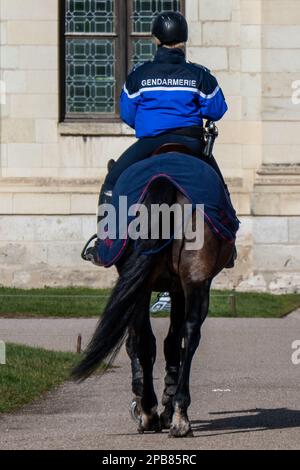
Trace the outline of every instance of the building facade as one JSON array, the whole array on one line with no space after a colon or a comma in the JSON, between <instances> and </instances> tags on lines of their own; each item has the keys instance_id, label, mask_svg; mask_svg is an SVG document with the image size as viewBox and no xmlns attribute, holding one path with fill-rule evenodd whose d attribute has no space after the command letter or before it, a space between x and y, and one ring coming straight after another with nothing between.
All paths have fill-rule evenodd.
<instances>
[{"instance_id":1,"label":"building facade","mask_svg":"<svg viewBox=\"0 0 300 470\"><path fill-rule=\"evenodd\" d=\"M185 12L190 28L190 37L187 49L188 60L208 66L217 78L227 99L229 111L219 125L220 134L215 153L230 188L234 204L242 223L238 238L239 259L234 269L225 271L216 280L216 286L245 290L300 291L300 0L199 0L171 1L101 0L0 0L1 57L0 255L0 285L22 287L61 286L65 285L110 286L115 278L115 271L96 268L81 261L80 254L84 241L97 230L95 215L99 188L105 174L108 160L117 157L135 140L132 131L118 120L118 95L127 72L135 64L149 59L154 51L149 33L152 16L161 9L180 9Z\"/></svg>"}]
</instances>

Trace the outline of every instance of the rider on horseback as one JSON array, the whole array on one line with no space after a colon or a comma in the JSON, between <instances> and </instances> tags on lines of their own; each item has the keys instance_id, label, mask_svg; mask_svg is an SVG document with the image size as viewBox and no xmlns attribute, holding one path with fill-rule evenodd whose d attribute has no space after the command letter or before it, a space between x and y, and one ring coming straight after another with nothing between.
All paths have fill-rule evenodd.
<instances>
[{"instance_id":1,"label":"rider on horseback","mask_svg":"<svg viewBox=\"0 0 300 470\"><path fill-rule=\"evenodd\" d=\"M213 167L223 182L228 194L228 190L216 161L212 155L208 158L203 155L205 144L203 125L203 119L210 121L219 121L228 109L222 91L217 82L208 69L200 65L187 62L184 50L188 37L188 26L184 17L179 12L166 12L157 16L153 23L152 32L158 49L153 61L149 61L135 68L130 74L123 88L120 101L121 115L122 120L135 130L138 141L129 147L110 168L100 192L99 205L110 203L114 186L117 180L124 170L134 163L151 156L158 147L171 142L181 144L188 148L192 154L204 159L207 163ZM97 246L88 250L89 254L88 259L92 261L96 258ZM228 267L233 267L233 260Z\"/></svg>"}]
</instances>

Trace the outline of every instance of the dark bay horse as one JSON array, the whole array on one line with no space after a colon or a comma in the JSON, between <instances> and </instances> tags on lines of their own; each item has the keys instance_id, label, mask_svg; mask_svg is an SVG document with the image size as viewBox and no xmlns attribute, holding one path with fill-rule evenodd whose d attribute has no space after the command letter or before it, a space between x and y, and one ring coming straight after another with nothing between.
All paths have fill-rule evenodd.
<instances>
[{"instance_id":1,"label":"dark bay horse","mask_svg":"<svg viewBox=\"0 0 300 470\"><path fill-rule=\"evenodd\" d=\"M132 388L135 399L138 404L139 424L138 431L142 433L148 431L158 432L162 429L168 429L171 437L183 437L193 435L187 412L191 402L189 384L192 359L200 341L202 325L208 313L210 288L212 280L225 266L232 254L233 245L217 238L205 223L204 228L204 243L202 248L196 251L186 250L186 239L175 240L158 254L148 255L142 254L145 249L160 247L162 240L140 240L138 244L129 243L125 253L118 264L119 278L82 361L72 373L76 379L83 380L93 373L101 363L111 364L126 338L126 349L131 360L132 372ZM166 362L165 387L162 402L164 409L160 417L157 410L158 403L153 384L153 367L156 357L156 340L151 328L149 308L152 291L169 291L171 298L170 328L164 343L164 351ZM157 179L150 187L144 204L148 207L152 204L166 204L171 205L177 202L182 205L189 201L166 179Z\"/></svg>"}]
</instances>

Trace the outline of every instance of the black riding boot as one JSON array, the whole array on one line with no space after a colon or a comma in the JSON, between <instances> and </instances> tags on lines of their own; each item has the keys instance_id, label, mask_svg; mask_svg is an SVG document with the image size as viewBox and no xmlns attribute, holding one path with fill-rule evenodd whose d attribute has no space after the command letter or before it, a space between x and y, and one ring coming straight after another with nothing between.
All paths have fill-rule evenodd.
<instances>
[{"instance_id":1,"label":"black riding boot","mask_svg":"<svg viewBox=\"0 0 300 470\"><path fill-rule=\"evenodd\" d=\"M82 257L85 261L89 261L98 266L103 266L99 257L98 250L100 241L96 233L88 242L84 248L82 253ZM103 204L110 204L112 199L112 191L108 189L104 183L101 189L98 203L98 207ZM96 239L95 243L93 247L88 248L89 244L95 239ZM98 225L102 217L98 215L97 220Z\"/></svg>"}]
</instances>

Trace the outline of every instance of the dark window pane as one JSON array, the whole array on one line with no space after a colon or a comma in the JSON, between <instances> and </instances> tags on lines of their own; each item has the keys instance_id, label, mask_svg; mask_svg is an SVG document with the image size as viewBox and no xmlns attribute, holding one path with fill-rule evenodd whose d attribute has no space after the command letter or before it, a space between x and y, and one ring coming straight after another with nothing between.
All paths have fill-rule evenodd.
<instances>
[{"instance_id":1,"label":"dark window pane","mask_svg":"<svg viewBox=\"0 0 300 470\"><path fill-rule=\"evenodd\" d=\"M113 40L103 39L66 39L66 103L67 113L115 113L115 48Z\"/></svg>"},{"instance_id":2,"label":"dark window pane","mask_svg":"<svg viewBox=\"0 0 300 470\"><path fill-rule=\"evenodd\" d=\"M151 27L153 19L157 14L163 11L180 11L180 0L133 0L132 28L132 32L136 33L140 33L151 34Z\"/></svg>"},{"instance_id":3,"label":"dark window pane","mask_svg":"<svg viewBox=\"0 0 300 470\"><path fill-rule=\"evenodd\" d=\"M131 62L131 68L132 68L137 65L139 65L147 61L152 60L155 54L156 48L156 46L150 38L148 39L144 38L144 39L133 40L133 50Z\"/></svg>"},{"instance_id":4,"label":"dark window pane","mask_svg":"<svg viewBox=\"0 0 300 470\"><path fill-rule=\"evenodd\" d=\"M113 33L115 30L115 4L114 0L66 0L66 10L65 27L66 33Z\"/></svg>"}]
</instances>

